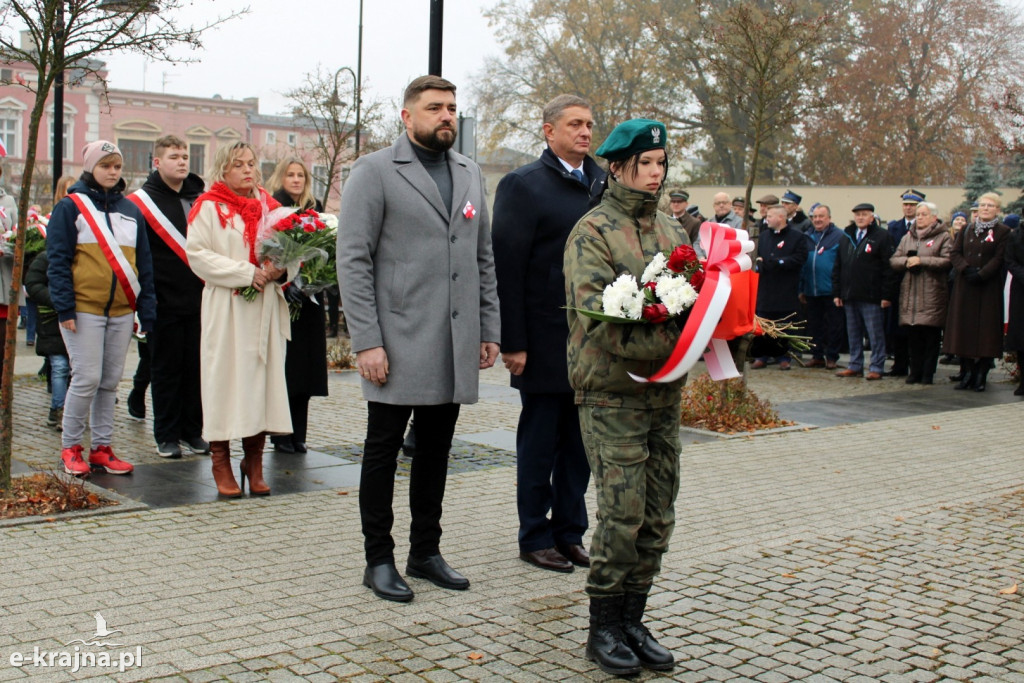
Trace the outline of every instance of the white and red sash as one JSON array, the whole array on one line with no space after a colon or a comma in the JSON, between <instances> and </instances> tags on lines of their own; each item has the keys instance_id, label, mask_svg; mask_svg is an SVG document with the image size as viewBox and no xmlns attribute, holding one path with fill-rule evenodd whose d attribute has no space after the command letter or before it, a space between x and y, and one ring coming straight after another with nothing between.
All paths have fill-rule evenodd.
<instances>
[{"instance_id":1,"label":"white and red sash","mask_svg":"<svg viewBox=\"0 0 1024 683\"><path fill-rule=\"evenodd\" d=\"M126 198L135 204L143 214L149 226L174 253L188 266L188 261L185 249L186 245L186 238L173 224L170 220L156 205L148 194L142 188Z\"/></svg>"},{"instance_id":2,"label":"white and red sash","mask_svg":"<svg viewBox=\"0 0 1024 683\"><path fill-rule=\"evenodd\" d=\"M77 193L67 195L78 208L81 215L90 228L127 297L130 307L135 310L137 297L141 291L141 287L134 269L121 249L114 236L106 224L106 220L102 212L86 197Z\"/></svg>"},{"instance_id":3,"label":"white and red sash","mask_svg":"<svg viewBox=\"0 0 1024 683\"><path fill-rule=\"evenodd\" d=\"M669 359L662 368L648 379L629 373L633 379L640 382L670 382L678 379L690 370L702 355L713 380L722 380L739 376L726 340L712 337L732 292L730 275L751 269L752 264L749 254L755 248L746 231L715 223L705 222L700 226L699 237L700 245L707 255L705 270L706 276L697 300L693 306L681 335Z\"/></svg>"}]
</instances>

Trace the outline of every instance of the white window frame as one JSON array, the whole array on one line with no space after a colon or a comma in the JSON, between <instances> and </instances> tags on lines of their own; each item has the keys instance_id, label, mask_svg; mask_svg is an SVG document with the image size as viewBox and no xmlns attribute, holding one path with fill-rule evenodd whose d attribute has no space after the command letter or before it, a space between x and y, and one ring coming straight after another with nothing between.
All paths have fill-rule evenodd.
<instances>
[{"instance_id":1,"label":"white window frame","mask_svg":"<svg viewBox=\"0 0 1024 683\"><path fill-rule=\"evenodd\" d=\"M277 143L276 131L269 130L265 132L265 144L272 145Z\"/></svg>"},{"instance_id":2,"label":"white window frame","mask_svg":"<svg viewBox=\"0 0 1024 683\"><path fill-rule=\"evenodd\" d=\"M64 143L62 148L63 158L64 162L74 161L74 125L77 114L77 109L73 106L69 104L64 104L64 116L63 123L65 127L64 136ZM47 133L47 148L46 159L53 161L53 144L54 110L52 102L46 109L46 116L45 129Z\"/></svg>"},{"instance_id":3,"label":"white window frame","mask_svg":"<svg viewBox=\"0 0 1024 683\"><path fill-rule=\"evenodd\" d=\"M10 144L4 143L9 157L14 158L18 158L22 157L22 134L24 123L24 113L28 107L22 102L11 97L0 100L0 119L14 122L14 130L7 132L13 136Z\"/></svg>"},{"instance_id":4,"label":"white window frame","mask_svg":"<svg viewBox=\"0 0 1024 683\"><path fill-rule=\"evenodd\" d=\"M292 147L296 146L298 141L298 137L297 133L291 132L287 134L287 144Z\"/></svg>"},{"instance_id":5,"label":"white window frame","mask_svg":"<svg viewBox=\"0 0 1024 683\"><path fill-rule=\"evenodd\" d=\"M315 164L310 167L310 172L312 176L312 181L311 190L315 198L320 200L324 195L325 185L327 181L328 166Z\"/></svg>"}]
</instances>

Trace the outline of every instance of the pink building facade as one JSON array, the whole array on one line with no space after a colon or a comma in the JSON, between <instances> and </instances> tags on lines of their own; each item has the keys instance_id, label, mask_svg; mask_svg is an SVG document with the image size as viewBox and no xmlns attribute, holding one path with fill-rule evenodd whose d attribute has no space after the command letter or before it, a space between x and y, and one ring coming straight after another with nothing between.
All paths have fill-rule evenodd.
<instances>
[{"instance_id":1,"label":"pink building facade","mask_svg":"<svg viewBox=\"0 0 1024 683\"><path fill-rule=\"evenodd\" d=\"M265 181L279 160L292 155L301 157L311 169L314 180L314 195L323 198L327 171L316 159L317 132L292 117L260 115L257 97L240 101L128 90L105 90L102 78L107 73L100 70L100 77L69 72L65 88L63 169L65 174L77 176L81 173L81 149L86 143L99 139L114 140L124 155L124 175L131 189L139 187L150 170L154 141L167 134L177 135L188 144L192 171L205 178L218 148L243 140L251 143L257 151ZM34 72L29 64L0 64L0 136L9 154L2 161L4 170L3 185L15 195L20 189L29 133L29 121L34 94L19 84L34 85ZM48 205L52 172L52 94L39 130L33 188L33 203ZM327 210L334 211L339 206L340 190L336 182L331 189Z\"/></svg>"}]
</instances>

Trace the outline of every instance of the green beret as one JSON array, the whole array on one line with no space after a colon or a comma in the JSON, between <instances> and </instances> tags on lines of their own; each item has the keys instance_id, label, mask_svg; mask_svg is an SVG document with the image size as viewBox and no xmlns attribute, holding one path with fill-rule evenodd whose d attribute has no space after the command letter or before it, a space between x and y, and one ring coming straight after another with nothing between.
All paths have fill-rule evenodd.
<instances>
[{"instance_id":1,"label":"green beret","mask_svg":"<svg viewBox=\"0 0 1024 683\"><path fill-rule=\"evenodd\" d=\"M666 126L662 122L646 119L634 119L618 124L597 151L596 155L611 161L620 161L640 153L654 149L664 149L666 145L667 133Z\"/></svg>"}]
</instances>

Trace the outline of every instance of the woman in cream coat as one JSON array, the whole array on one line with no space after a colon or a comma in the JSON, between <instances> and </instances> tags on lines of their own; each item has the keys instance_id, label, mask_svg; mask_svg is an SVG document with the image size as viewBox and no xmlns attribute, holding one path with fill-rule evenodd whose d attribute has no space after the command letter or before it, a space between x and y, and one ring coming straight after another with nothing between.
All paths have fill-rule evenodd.
<instances>
[{"instance_id":1,"label":"woman in cream coat","mask_svg":"<svg viewBox=\"0 0 1024 683\"><path fill-rule=\"evenodd\" d=\"M201 312L201 383L205 440L210 442L213 473L220 494L229 498L242 495L234 478L229 455L229 439L242 438L244 457L241 466L242 488L249 477L251 494L266 495L271 491L262 476L262 459L266 434L292 433L284 370L286 342L290 335L288 306L277 279L285 272L268 263L258 264L259 233L265 214L279 205L259 185L259 175L255 152L248 143L240 142L217 151L209 190L198 198L190 212L186 251L191 269L205 282ZM260 291L251 302L236 291L250 286Z\"/></svg>"}]
</instances>

